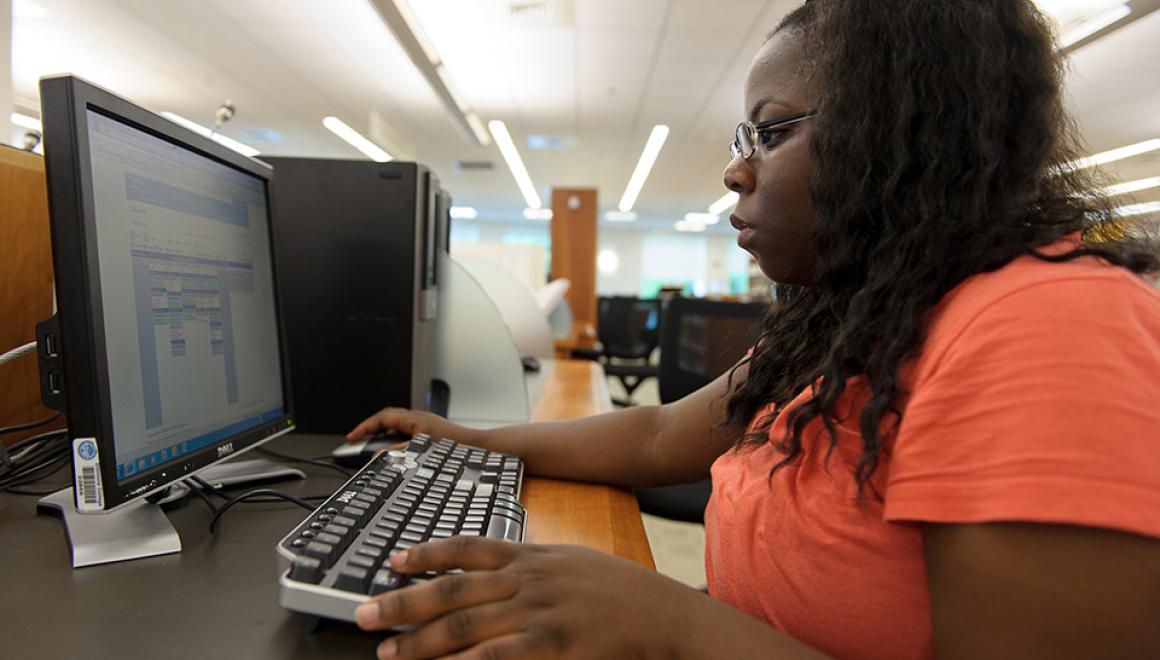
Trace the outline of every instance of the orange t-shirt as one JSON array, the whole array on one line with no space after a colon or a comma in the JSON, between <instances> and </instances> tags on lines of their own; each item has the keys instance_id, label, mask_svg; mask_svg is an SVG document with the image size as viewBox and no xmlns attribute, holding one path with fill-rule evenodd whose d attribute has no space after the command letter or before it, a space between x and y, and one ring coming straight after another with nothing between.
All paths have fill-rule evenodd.
<instances>
[{"instance_id":1,"label":"orange t-shirt","mask_svg":"<svg viewBox=\"0 0 1160 660\"><path fill-rule=\"evenodd\" d=\"M816 419L805 429L801 458L769 478L778 457L771 444L722 455L712 467L714 491L707 513L707 566L710 594L824 652L843 658L930 658L933 653L929 595L919 522L958 523L1025 521L1096 526L1160 538L1160 295L1132 274L1092 257L1054 264L1022 256L1001 269L970 278L944 297L932 314L928 337L918 357L903 369L904 414L890 455L883 456L872 482L885 501L857 500L853 472L862 448L857 417L869 394L864 379L852 378L838 409L838 446L826 463L829 440ZM786 431L783 415L770 428L771 437L780 441Z\"/></svg>"}]
</instances>

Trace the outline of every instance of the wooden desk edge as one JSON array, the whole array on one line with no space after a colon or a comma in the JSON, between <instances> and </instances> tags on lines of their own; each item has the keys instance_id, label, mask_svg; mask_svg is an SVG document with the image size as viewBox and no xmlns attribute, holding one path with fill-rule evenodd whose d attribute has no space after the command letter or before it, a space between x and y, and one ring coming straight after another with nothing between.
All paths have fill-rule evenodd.
<instances>
[{"instance_id":1,"label":"wooden desk edge","mask_svg":"<svg viewBox=\"0 0 1160 660\"><path fill-rule=\"evenodd\" d=\"M526 477L522 495L529 512L528 540L537 543L576 543L624 557L655 570L655 565L644 529L636 499L630 491L608 486ZM596 362L581 360L557 360L531 417L534 422L565 420L612 411L611 399L602 366Z\"/></svg>"}]
</instances>

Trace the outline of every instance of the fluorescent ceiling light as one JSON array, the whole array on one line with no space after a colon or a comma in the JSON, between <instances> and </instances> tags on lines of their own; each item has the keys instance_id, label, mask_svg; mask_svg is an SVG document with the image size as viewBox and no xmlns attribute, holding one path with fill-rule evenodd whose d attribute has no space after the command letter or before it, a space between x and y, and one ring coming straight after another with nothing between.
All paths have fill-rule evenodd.
<instances>
[{"instance_id":1,"label":"fluorescent ceiling light","mask_svg":"<svg viewBox=\"0 0 1160 660\"><path fill-rule=\"evenodd\" d=\"M474 111L468 111L465 116L467 124L481 146L486 146L490 144L491 138L479 117Z\"/></svg>"},{"instance_id":2,"label":"fluorescent ceiling light","mask_svg":"<svg viewBox=\"0 0 1160 660\"><path fill-rule=\"evenodd\" d=\"M1113 210L1113 215L1119 217L1126 217L1154 213L1160 213L1160 201L1153 201L1129 205L1120 207Z\"/></svg>"},{"instance_id":3,"label":"fluorescent ceiling light","mask_svg":"<svg viewBox=\"0 0 1160 660\"><path fill-rule=\"evenodd\" d=\"M1129 158L1160 149L1160 137L1099 153L1073 161L1062 166L1064 170L1070 171L1083 169L1116 161Z\"/></svg>"},{"instance_id":4,"label":"fluorescent ceiling light","mask_svg":"<svg viewBox=\"0 0 1160 660\"><path fill-rule=\"evenodd\" d=\"M604 215L605 220L612 222L632 222L637 220L638 216L635 212L607 211Z\"/></svg>"},{"instance_id":5,"label":"fluorescent ceiling light","mask_svg":"<svg viewBox=\"0 0 1160 660\"><path fill-rule=\"evenodd\" d=\"M687 213L684 217L684 221L686 222L704 225L714 225L718 223L720 219L719 215L711 213Z\"/></svg>"},{"instance_id":6,"label":"fluorescent ceiling light","mask_svg":"<svg viewBox=\"0 0 1160 660\"><path fill-rule=\"evenodd\" d=\"M248 157L259 155L260 151L243 143L215 132L208 128L193 121L171 112L162 112L161 115L167 119Z\"/></svg>"},{"instance_id":7,"label":"fluorescent ceiling light","mask_svg":"<svg viewBox=\"0 0 1160 660\"><path fill-rule=\"evenodd\" d=\"M551 220L553 217L553 212L551 209L539 208L526 208L523 212L524 218L530 220Z\"/></svg>"},{"instance_id":8,"label":"fluorescent ceiling light","mask_svg":"<svg viewBox=\"0 0 1160 660\"><path fill-rule=\"evenodd\" d=\"M51 12L40 4L31 0L14 0L11 7L12 13L12 17L16 19L30 19L35 20L46 19L51 16Z\"/></svg>"},{"instance_id":9,"label":"fluorescent ceiling light","mask_svg":"<svg viewBox=\"0 0 1160 660\"><path fill-rule=\"evenodd\" d=\"M739 194L735 192L729 192L709 206L708 210L710 214L720 215L736 205L739 200Z\"/></svg>"},{"instance_id":10,"label":"fluorescent ceiling light","mask_svg":"<svg viewBox=\"0 0 1160 660\"><path fill-rule=\"evenodd\" d=\"M498 120L488 122L488 127L524 198L529 209L540 209L542 204L523 162L504 123Z\"/></svg>"},{"instance_id":11,"label":"fluorescent ceiling light","mask_svg":"<svg viewBox=\"0 0 1160 660\"><path fill-rule=\"evenodd\" d=\"M1127 3L1121 5L1100 13L1063 31L1059 38L1059 48L1066 48L1108 27L1130 15L1132 11Z\"/></svg>"},{"instance_id":12,"label":"fluorescent ceiling light","mask_svg":"<svg viewBox=\"0 0 1160 660\"><path fill-rule=\"evenodd\" d=\"M458 219L473 219L477 218L478 214L476 209L472 207L458 207L452 206L449 213L451 218Z\"/></svg>"},{"instance_id":13,"label":"fluorescent ceiling light","mask_svg":"<svg viewBox=\"0 0 1160 660\"><path fill-rule=\"evenodd\" d=\"M678 232L704 232L707 227L703 224L682 220L675 223L675 227Z\"/></svg>"},{"instance_id":14,"label":"fluorescent ceiling light","mask_svg":"<svg viewBox=\"0 0 1160 660\"><path fill-rule=\"evenodd\" d=\"M393 160L392 156L384 150L336 117L328 116L322 120L323 125L329 130L372 160L378 162L387 162Z\"/></svg>"},{"instance_id":15,"label":"fluorescent ceiling light","mask_svg":"<svg viewBox=\"0 0 1160 660\"><path fill-rule=\"evenodd\" d=\"M11 123L22 128L43 133L42 123L38 120L32 117L19 113L13 112L10 116Z\"/></svg>"},{"instance_id":16,"label":"fluorescent ceiling light","mask_svg":"<svg viewBox=\"0 0 1160 660\"><path fill-rule=\"evenodd\" d=\"M371 0L371 5L375 8L402 48L443 104L453 122L465 139L483 146L489 145L489 138L480 121L470 106L462 101L454 89L443 62L421 27L419 22L404 0Z\"/></svg>"},{"instance_id":17,"label":"fluorescent ceiling light","mask_svg":"<svg viewBox=\"0 0 1160 660\"><path fill-rule=\"evenodd\" d=\"M1100 191L1107 196L1113 196L1136 192L1156 187L1160 187L1160 176L1129 182L1117 184L1105 187Z\"/></svg>"},{"instance_id":18,"label":"fluorescent ceiling light","mask_svg":"<svg viewBox=\"0 0 1160 660\"><path fill-rule=\"evenodd\" d=\"M626 213L631 211L652 168L660 152L669 133L669 127L665 125L657 125L652 130L633 173L618 206L619 210Z\"/></svg>"}]
</instances>

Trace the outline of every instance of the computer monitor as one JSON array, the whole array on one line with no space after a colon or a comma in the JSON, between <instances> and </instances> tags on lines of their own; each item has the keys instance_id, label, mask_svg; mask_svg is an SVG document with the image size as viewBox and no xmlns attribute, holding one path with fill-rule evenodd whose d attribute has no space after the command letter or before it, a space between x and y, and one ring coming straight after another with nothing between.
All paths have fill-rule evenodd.
<instances>
[{"instance_id":1,"label":"computer monitor","mask_svg":"<svg viewBox=\"0 0 1160 660\"><path fill-rule=\"evenodd\" d=\"M106 513L124 507L224 459L292 429L288 368L283 345L275 272L269 187L272 169L77 78L65 75L40 81L58 315L40 326L42 399L67 413L74 468L74 507L80 513ZM70 526L75 558L76 533Z\"/></svg>"}]
</instances>

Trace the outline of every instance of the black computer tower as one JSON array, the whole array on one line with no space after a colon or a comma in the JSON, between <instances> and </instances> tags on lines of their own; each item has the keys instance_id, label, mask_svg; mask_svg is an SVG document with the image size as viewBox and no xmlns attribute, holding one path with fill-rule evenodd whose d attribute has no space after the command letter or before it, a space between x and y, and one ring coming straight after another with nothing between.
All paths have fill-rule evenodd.
<instances>
[{"instance_id":1,"label":"black computer tower","mask_svg":"<svg viewBox=\"0 0 1160 660\"><path fill-rule=\"evenodd\" d=\"M264 157L275 169L271 191L275 213L275 244L291 369L294 375L293 400L298 430L316 433L346 433L362 420L387 405L427 410L429 403L437 305L437 251L445 230L439 183L426 167L415 163Z\"/></svg>"}]
</instances>

